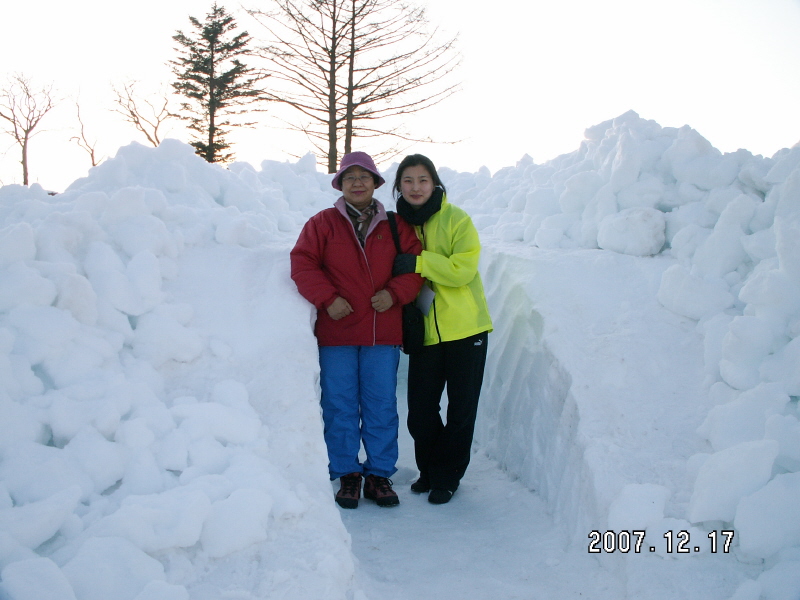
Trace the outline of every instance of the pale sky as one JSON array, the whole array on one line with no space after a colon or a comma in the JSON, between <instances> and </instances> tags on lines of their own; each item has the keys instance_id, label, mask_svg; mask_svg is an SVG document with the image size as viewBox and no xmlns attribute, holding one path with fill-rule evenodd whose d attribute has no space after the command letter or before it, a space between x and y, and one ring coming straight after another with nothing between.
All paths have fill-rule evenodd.
<instances>
[{"instance_id":1,"label":"pale sky","mask_svg":"<svg viewBox=\"0 0 800 600\"><path fill-rule=\"evenodd\" d=\"M459 76L463 90L434 108L409 118L410 132L440 140L462 140L457 144L418 145L409 150L427 153L437 165L468 172L487 166L493 173L529 154L538 164L579 147L585 129L631 110L666 127L692 126L724 153L743 148L767 156L800 140L800 0L673 0L664 3L645 0L501 0L473 5L462 0L428 0L429 20L448 34L458 33L463 61ZM173 77L164 63L175 57L171 36L179 29L190 32L189 15L202 19L213 4L211 0L140 0L134 4L93 0L22 0L3 6L4 34L0 38L0 77L22 72L38 85L53 83L63 101L43 122L41 131L32 141L30 153L31 181L58 191L89 171L89 155L68 139L76 133L75 98L79 96L85 128L102 156L113 156L121 145L145 139L112 111L110 84L135 79L146 89L167 88ZM312 149L303 135L284 132L269 118L261 128L231 136L237 157L258 167L262 159L287 160ZM0 184L21 183L20 153L9 136L0 136ZM238 12L240 4L222 2L255 39L262 35L259 27ZM254 1L243 5L266 7Z\"/></svg>"}]
</instances>

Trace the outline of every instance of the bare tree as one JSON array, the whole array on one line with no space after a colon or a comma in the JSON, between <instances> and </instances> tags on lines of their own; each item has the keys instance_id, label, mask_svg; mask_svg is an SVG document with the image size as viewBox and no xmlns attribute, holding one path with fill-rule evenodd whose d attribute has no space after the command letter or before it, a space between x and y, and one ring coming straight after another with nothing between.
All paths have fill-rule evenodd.
<instances>
[{"instance_id":1,"label":"bare tree","mask_svg":"<svg viewBox=\"0 0 800 600\"><path fill-rule=\"evenodd\" d=\"M306 118L301 124L289 123L290 128L304 132L327 161L328 172L335 172L341 143L345 153L350 152L355 138L390 137L398 143L432 141L411 136L403 125L407 116L435 105L456 91L459 87L450 76L460 63L455 37L450 38L430 28L424 8L393 0L275 0L276 9L270 12L255 10L248 11L266 30L271 40L259 52L269 63L267 71L274 78L269 100L283 103L299 111ZM397 153L397 147L392 147L373 154L379 156Z\"/></svg>"},{"instance_id":2,"label":"bare tree","mask_svg":"<svg viewBox=\"0 0 800 600\"><path fill-rule=\"evenodd\" d=\"M113 111L123 116L126 121L134 125L136 129L144 135L150 144L156 147L161 143L160 130L165 121L175 116L169 109L169 96L164 92L150 98L141 97L136 90L138 82L132 81L124 83L120 86L112 85L112 89L115 95Z\"/></svg>"},{"instance_id":3,"label":"bare tree","mask_svg":"<svg viewBox=\"0 0 800 600\"><path fill-rule=\"evenodd\" d=\"M23 185L29 185L28 154L29 144L43 118L55 105L52 85L35 89L30 81L23 74L15 74L0 90L0 119L6 122L4 131L12 137L19 146L21 151L21 161L23 176Z\"/></svg>"},{"instance_id":4,"label":"bare tree","mask_svg":"<svg viewBox=\"0 0 800 600\"><path fill-rule=\"evenodd\" d=\"M76 105L77 117L79 125L79 134L70 138L70 141L75 141L81 149L85 150L90 157L91 165L94 167L98 165L99 161L97 158L96 149L97 141L90 141L87 136L84 123L81 114L80 104L76 100Z\"/></svg>"}]
</instances>

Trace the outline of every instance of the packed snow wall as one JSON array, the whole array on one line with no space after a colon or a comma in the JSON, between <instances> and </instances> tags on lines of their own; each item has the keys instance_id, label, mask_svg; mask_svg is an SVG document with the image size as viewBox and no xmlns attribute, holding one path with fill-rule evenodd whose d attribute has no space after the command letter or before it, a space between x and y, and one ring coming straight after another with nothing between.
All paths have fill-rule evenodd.
<instances>
[{"instance_id":1,"label":"packed snow wall","mask_svg":"<svg viewBox=\"0 0 800 600\"><path fill-rule=\"evenodd\" d=\"M593 481L598 520L624 513L646 515L645 505L662 507L648 517L656 529L667 518L678 519L671 525L701 532L720 526L736 532L734 552L746 564L762 561L772 568L741 592L774 595L781 585L796 590L800 585L789 573L800 572L800 518L791 507L799 501L800 412L798 408L800 361L800 146L779 151L774 157L754 156L745 150L723 155L690 127L666 128L628 113L589 129L580 150L537 166L530 157L493 175L448 173L448 192L469 211L489 245L485 266L487 279L493 280L492 270L508 266L492 245L504 242L516 256L522 248L571 252L596 249L660 263L657 284L649 293L677 320L670 327L685 330L687 343L702 353L675 371L675 378L702 369L689 410L700 418L680 428L692 427L691 447L673 451L674 464L662 465L670 477L634 470L609 485L607 479ZM570 323L571 315L562 313L553 324L553 315L532 318L527 330L530 341L520 345L531 358L531 372L544 377L548 368L565 372L573 390L565 395L560 382L545 392L531 374L526 393L507 386L507 376L488 382L487 396L508 394L508 398L490 398L483 409L482 443L534 488L542 488L557 514L573 506L547 489L547 467L535 468L548 453L537 450L563 435L572 436L571 428L539 431L552 441L515 441L524 432L537 432L537 425L520 426L529 416L514 421L513 444L504 438L507 415L522 414L525 395L529 413L542 413L541 402L558 408L547 395L576 397L575 378L581 373L563 364L568 352L554 352L549 336L540 337L538 321L557 326ZM531 285L526 299L514 282L499 286L495 277L489 293L502 288L534 306L519 309L523 315L543 312ZM525 323L499 292L493 300L497 314ZM580 538L583 518L575 511L566 516ZM612 443L595 464L618 460ZM547 289L562 302L570 301L561 285ZM501 323L498 338L514 341L522 334L506 331ZM587 417L579 404L578 428L584 426ZM609 424L625 420L621 413L609 415ZM499 355L490 362L502 370L506 365ZM518 366L514 371L526 378L528 370ZM517 455L515 448L528 448L527 454ZM579 446L587 440L574 436ZM539 364L554 359L550 367Z\"/></svg>"},{"instance_id":2,"label":"packed snow wall","mask_svg":"<svg viewBox=\"0 0 800 600\"><path fill-rule=\"evenodd\" d=\"M707 448L695 431L709 407L702 387L702 339L691 322L666 310L656 299L663 272L674 262L665 257L641 258L594 250L557 251L517 247L488 238L482 264L495 326L489 345L490 357L478 423L479 445L544 498L552 512L576 542L585 543L589 532L609 527L609 509L627 484L661 485L671 499L663 505L672 515L680 513L681 498L689 494L683 469L692 454Z\"/></svg>"},{"instance_id":3,"label":"packed snow wall","mask_svg":"<svg viewBox=\"0 0 800 600\"><path fill-rule=\"evenodd\" d=\"M55 197L38 187L7 186L0 189L0 592L4 598L217 600L222 597L319 598L342 600L352 590L354 566L349 538L331 498L318 401L318 358L311 326L315 314L289 278L288 250L316 198L330 199L321 189L330 181L310 164L265 164L260 175L245 166L238 174L199 159L190 147L170 139L154 150L133 144Z\"/></svg>"},{"instance_id":4,"label":"packed snow wall","mask_svg":"<svg viewBox=\"0 0 800 600\"><path fill-rule=\"evenodd\" d=\"M476 428L476 439L479 445L505 469L517 476L529 487L541 494L554 514L574 533L595 520L598 512L595 488L583 457L586 447L579 435L579 415L572 389L572 378L552 352L543 336L544 317L533 308L534 303L528 292L529 261L486 245L481 259L485 287L495 328L490 337L485 380Z\"/></svg>"}]
</instances>

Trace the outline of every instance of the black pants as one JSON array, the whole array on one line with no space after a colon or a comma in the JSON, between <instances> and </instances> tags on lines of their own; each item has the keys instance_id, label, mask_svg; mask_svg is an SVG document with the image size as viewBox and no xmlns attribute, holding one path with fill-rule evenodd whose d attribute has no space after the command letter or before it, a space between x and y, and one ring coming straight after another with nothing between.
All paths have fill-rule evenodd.
<instances>
[{"instance_id":1,"label":"black pants","mask_svg":"<svg viewBox=\"0 0 800 600\"><path fill-rule=\"evenodd\" d=\"M432 488L456 490L469 464L478 403L482 383L487 352L488 333L484 332L464 339L427 346L420 353L409 356L408 391L408 427L415 444L415 455L417 466L422 475L429 478ZM439 413L441 398L446 385L448 404L445 425Z\"/></svg>"}]
</instances>

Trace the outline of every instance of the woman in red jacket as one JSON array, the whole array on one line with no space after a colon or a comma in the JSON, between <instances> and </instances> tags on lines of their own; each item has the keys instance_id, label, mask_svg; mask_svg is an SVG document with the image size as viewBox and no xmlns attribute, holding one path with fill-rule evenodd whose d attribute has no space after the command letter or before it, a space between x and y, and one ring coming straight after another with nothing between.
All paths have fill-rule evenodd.
<instances>
[{"instance_id":1,"label":"woman in red jacket","mask_svg":"<svg viewBox=\"0 0 800 600\"><path fill-rule=\"evenodd\" d=\"M340 478L341 486L336 496L337 503L344 508L357 508L364 475L364 496L384 507L400 503L389 478L396 472L398 423L396 389L399 346L402 341L401 307L415 298L422 284L421 276L413 273L392 277L392 268L396 252L385 209L373 196L374 190L385 183L370 156L361 151L344 155L339 169L332 181L332 186L343 194L332 207L315 215L306 223L291 254L291 275L302 295L318 309L315 331L319 346L321 401L331 480ZM420 254L421 245L412 228L400 219L396 219L403 253ZM358 456L362 441L367 460L361 465Z\"/></svg>"}]
</instances>

